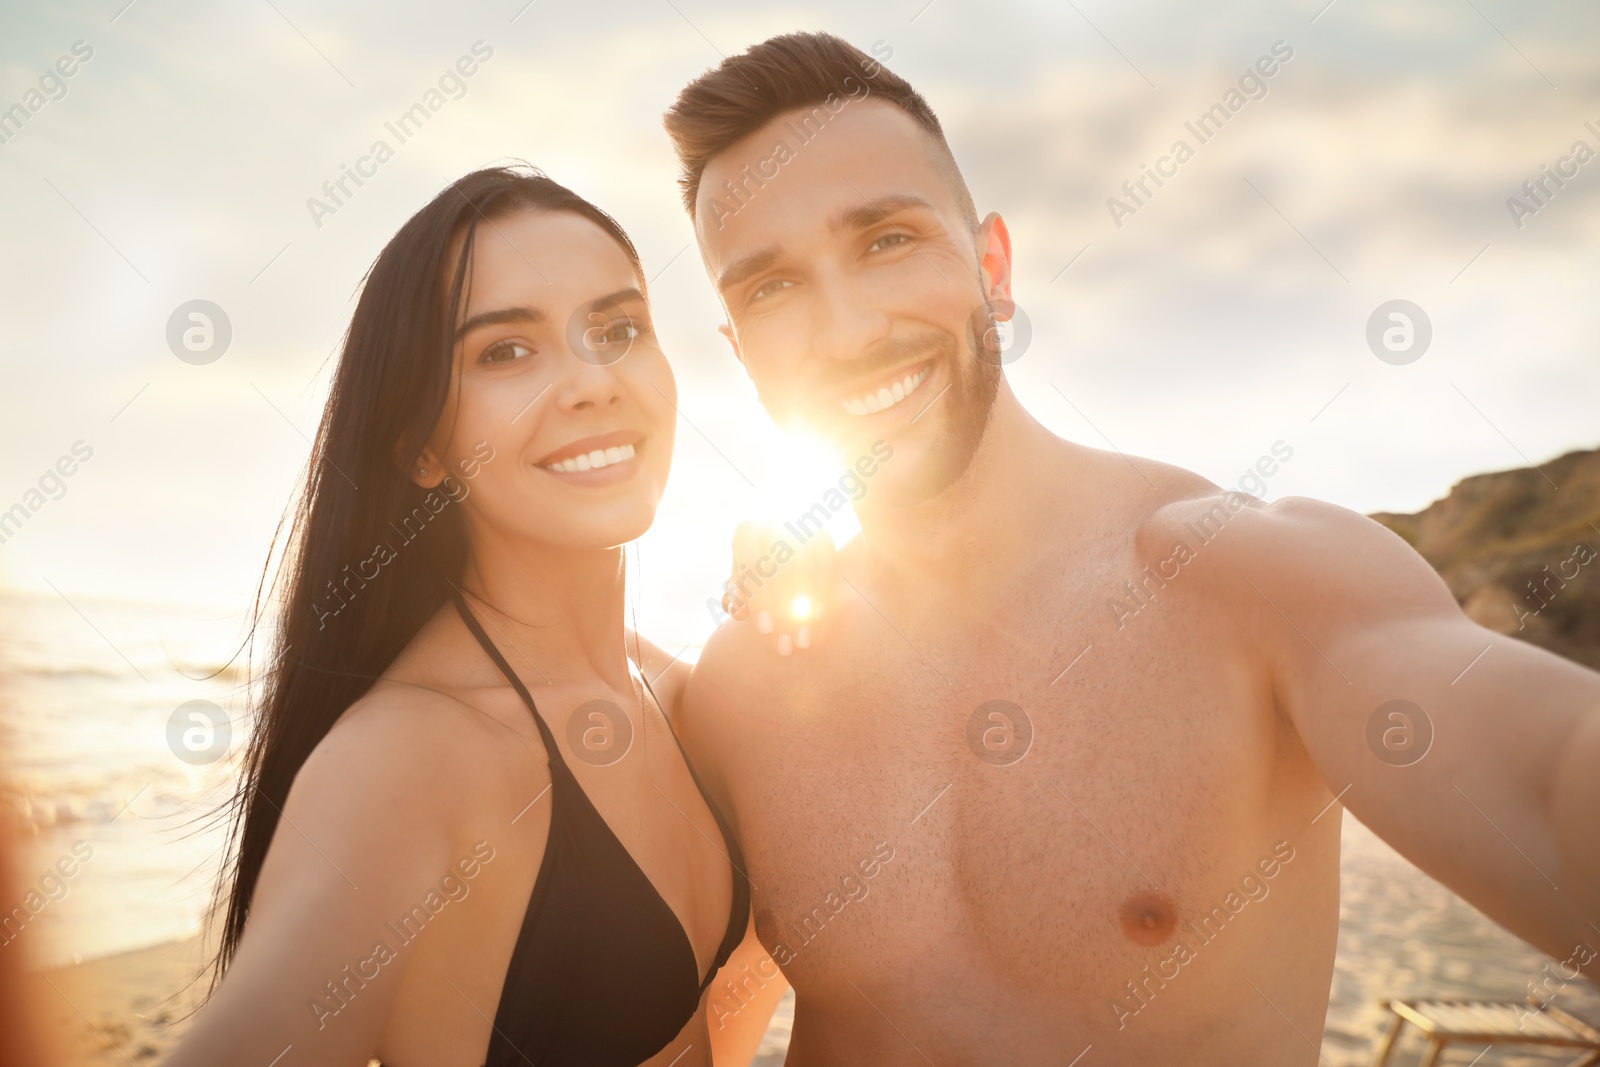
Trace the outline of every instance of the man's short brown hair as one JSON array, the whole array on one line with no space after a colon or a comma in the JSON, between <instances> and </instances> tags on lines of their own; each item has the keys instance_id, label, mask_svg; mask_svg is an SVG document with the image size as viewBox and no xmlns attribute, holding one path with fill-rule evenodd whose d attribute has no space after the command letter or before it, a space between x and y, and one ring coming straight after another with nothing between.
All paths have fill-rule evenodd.
<instances>
[{"instance_id":1,"label":"man's short brown hair","mask_svg":"<svg viewBox=\"0 0 1600 1067\"><path fill-rule=\"evenodd\" d=\"M975 207L934 111L912 86L873 58L837 36L825 33L792 33L772 37L741 54L732 56L685 87L663 119L683 168L679 181L686 209L693 217L702 175L711 159L781 114L845 96L854 97L853 84L904 110L935 141L941 170L945 171L970 230L978 227Z\"/></svg>"}]
</instances>

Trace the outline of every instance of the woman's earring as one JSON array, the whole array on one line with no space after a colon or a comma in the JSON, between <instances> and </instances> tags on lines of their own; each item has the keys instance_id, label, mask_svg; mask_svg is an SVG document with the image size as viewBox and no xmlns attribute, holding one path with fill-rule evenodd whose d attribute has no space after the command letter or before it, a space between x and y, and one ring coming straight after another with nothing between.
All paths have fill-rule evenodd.
<instances>
[{"instance_id":1,"label":"woman's earring","mask_svg":"<svg viewBox=\"0 0 1600 1067\"><path fill-rule=\"evenodd\" d=\"M418 475L424 477L428 474L426 467L418 467Z\"/></svg>"}]
</instances>

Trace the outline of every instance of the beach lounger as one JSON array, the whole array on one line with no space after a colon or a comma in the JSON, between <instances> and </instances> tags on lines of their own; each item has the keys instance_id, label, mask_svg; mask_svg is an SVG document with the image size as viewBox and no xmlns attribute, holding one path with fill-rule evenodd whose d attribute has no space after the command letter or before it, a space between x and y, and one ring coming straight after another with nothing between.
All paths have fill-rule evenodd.
<instances>
[{"instance_id":1,"label":"beach lounger","mask_svg":"<svg viewBox=\"0 0 1600 1067\"><path fill-rule=\"evenodd\" d=\"M1491 1045L1529 1045L1580 1050L1580 1054L1568 1067L1591 1067L1600 1063L1600 1031L1580 1020L1531 996L1524 1003L1465 1000L1384 1000L1379 1003L1395 1014L1377 1050L1374 1067L1385 1067L1405 1025L1409 1022L1425 1033L1428 1043L1418 1067L1434 1067L1449 1044L1458 1042Z\"/></svg>"}]
</instances>

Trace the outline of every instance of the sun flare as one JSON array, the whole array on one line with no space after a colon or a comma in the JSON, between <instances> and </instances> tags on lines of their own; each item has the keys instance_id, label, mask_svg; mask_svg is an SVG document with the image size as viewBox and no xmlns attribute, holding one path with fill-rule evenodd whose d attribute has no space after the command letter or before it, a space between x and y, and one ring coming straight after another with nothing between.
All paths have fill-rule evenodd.
<instances>
[{"instance_id":1,"label":"sun flare","mask_svg":"<svg viewBox=\"0 0 1600 1067\"><path fill-rule=\"evenodd\" d=\"M840 479L847 471L848 465L833 446L815 435L803 432L791 432L783 435L766 478L761 486L757 502L758 513L748 517L783 528L784 524L812 512L831 490L837 491ZM853 509L844 507L833 510L826 527L836 544L842 544L860 531Z\"/></svg>"}]
</instances>

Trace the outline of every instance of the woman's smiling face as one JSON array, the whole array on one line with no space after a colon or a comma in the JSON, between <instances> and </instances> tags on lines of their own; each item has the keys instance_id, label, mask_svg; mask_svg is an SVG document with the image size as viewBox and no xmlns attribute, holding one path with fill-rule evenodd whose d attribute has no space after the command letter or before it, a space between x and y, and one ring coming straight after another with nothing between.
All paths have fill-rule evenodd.
<instances>
[{"instance_id":1,"label":"woman's smiling face","mask_svg":"<svg viewBox=\"0 0 1600 1067\"><path fill-rule=\"evenodd\" d=\"M457 327L451 386L443 413L423 453L411 475L419 484L435 485L446 470L461 478L475 467L463 505L473 544L491 540L534 542L573 549L613 547L638 538L652 523L670 467L675 424L676 384L655 336L640 278L625 250L596 223L572 213L524 210L478 222ZM446 278L452 277L465 239L457 238Z\"/></svg>"}]
</instances>

